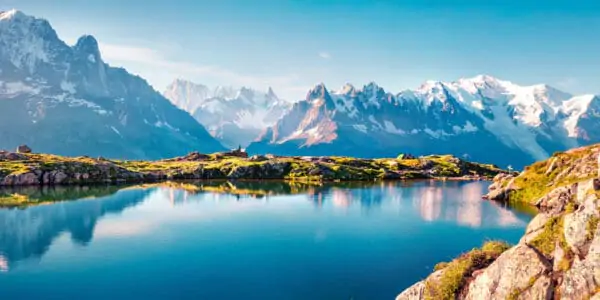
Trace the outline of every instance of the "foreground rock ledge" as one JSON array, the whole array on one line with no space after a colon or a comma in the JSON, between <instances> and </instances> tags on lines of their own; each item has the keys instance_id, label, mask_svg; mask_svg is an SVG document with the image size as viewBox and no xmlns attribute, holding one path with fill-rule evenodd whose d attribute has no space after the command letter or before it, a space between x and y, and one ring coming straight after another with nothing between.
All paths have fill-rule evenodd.
<instances>
[{"instance_id":1,"label":"foreground rock ledge","mask_svg":"<svg viewBox=\"0 0 600 300\"><path fill-rule=\"evenodd\" d=\"M0 151L0 186L83 184L97 183L150 182L163 180L192 179L274 179L320 181L362 181L427 178L490 179L503 171L495 166L469 162L447 155L439 156L435 155L416 158L403 158L362 159L347 157L279 157L271 155L249 157L244 153L234 151L225 153L203 154L195 152L182 157L157 161L128 161L86 157L67 157L45 154L15 153Z\"/></svg>"},{"instance_id":2,"label":"foreground rock ledge","mask_svg":"<svg viewBox=\"0 0 600 300\"><path fill-rule=\"evenodd\" d=\"M512 202L517 201L537 206L540 212L527 226L525 234L518 244L502 253L490 265L480 265L456 276L456 266L462 262L460 257L448 264L444 264L424 280L415 284L397 296L396 300L414 299L600 299L600 145L595 145L556 154L547 161L536 163L517 176L503 174L496 177L488 195L489 199Z\"/></svg>"}]
</instances>

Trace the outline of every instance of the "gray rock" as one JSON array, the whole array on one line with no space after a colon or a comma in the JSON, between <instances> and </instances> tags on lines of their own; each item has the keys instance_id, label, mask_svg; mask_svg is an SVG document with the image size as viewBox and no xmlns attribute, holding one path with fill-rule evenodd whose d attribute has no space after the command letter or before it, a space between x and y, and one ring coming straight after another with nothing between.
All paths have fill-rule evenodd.
<instances>
[{"instance_id":1,"label":"gray rock","mask_svg":"<svg viewBox=\"0 0 600 300\"><path fill-rule=\"evenodd\" d=\"M17 147L16 152L19 153L23 153L27 154L32 152L31 148L26 145L21 145Z\"/></svg>"},{"instance_id":2,"label":"gray rock","mask_svg":"<svg viewBox=\"0 0 600 300\"><path fill-rule=\"evenodd\" d=\"M537 237L537 235L543 231L545 225L550 219L549 215L544 213L540 213L533 218L528 225L525 232L524 236L521 238L520 243L526 244Z\"/></svg>"},{"instance_id":3,"label":"gray rock","mask_svg":"<svg viewBox=\"0 0 600 300\"><path fill-rule=\"evenodd\" d=\"M546 195L537 200L535 205L541 209L542 211L554 213L556 214L562 212L567 204L567 203L571 202L574 197L577 186L577 184L572 185L560 187L556 188Z\"/></svg>"},{"instance_id":4,"label":"gray rock","mask_svg":"<svg viewBox=\"0 0 600 300\"><path fill-rule=\"evenodd\" d=\"M592 218L599 218L600 216L597 198L594 194L588 194L587 191L581 191L587 196L580 197L583 199L579 209L573 213L566 214L564 218L564 227L565 239L567 243L575 253L582 257L587 252L586 246L590 242L587 240L588 224Z\"/></svg>"},{"instance_id":5,"label":"gray rock","mask_svg":"<svg viewBox=\"0 0 600 300\"><path fill-rule=\"evenodd\" d=\"M553 289L554 287L551 277L547 276L543 276L538 278L532 286L528 288L524 291L520 293L517 299L520 300L552 300L554 297Z\"/></svg>"},{"instance_id":6,"label":"gray rock","mask_svg":"<svg viewBox=\"0 0 600 300\"><path fill-rule=\"evenodd\" d=\"M516 290L526 290L529 286L531 278L538 277L552 269L547 261L533 249L523 244L519 244L505 252L478 276L473 281L468 288L467 296L464 298L469 300L492 299L504 300ZM531 295L536 299L544 299L548 296L544 294L542 295Z\"/></svg>"},{"instance_id":7,"label":"gray rock","mask_svg":"<svg viewBox=\"0 0 600 300\"><path fill-rule=\"evenodd\" d=\"M562 284L560 285L559 290L562 299L585 299L595 294L599 287L600 279L600 231L597 227L595 231L595 236L592 241L587 255L584 259L576 260L568 271L564 273Z\"/></svg>"},{"instance_id":8,"label":"gray rock","mask_svg":"<svg viewBox=\"0 0 600 300\"><path fill-rule=\"evenodd\" d=\"M443 275L445 270L441 269L433 273L425 280L419 282L413 285L404 291L396 297L396 300L414 300L425 299L425 281L428 280L435 282L439 280Z\"/></svg>"}]
</instances>

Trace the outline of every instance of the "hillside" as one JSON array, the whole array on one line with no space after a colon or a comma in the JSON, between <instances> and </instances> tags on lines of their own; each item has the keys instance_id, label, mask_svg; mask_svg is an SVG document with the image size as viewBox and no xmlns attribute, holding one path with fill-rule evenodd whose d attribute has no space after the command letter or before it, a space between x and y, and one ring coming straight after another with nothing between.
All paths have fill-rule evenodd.
<instances>
[{"instance_id":1,"label":"hillside","mask_svg":"<svg viewBox=\"0 0 600 300\"><path fill-rule=\"evenodd\" d=\"M526 203L538 207L539 213L530 223L518 244L511 247L502 243L492 242L464 254L448 263L438 264L433 274L401 293L396 299L599 299L600 285L600 144L554 154L550 159L530 165L518 176L501 174L496 177L487 197L492 200Z\"/></svg>"}]
</instances>

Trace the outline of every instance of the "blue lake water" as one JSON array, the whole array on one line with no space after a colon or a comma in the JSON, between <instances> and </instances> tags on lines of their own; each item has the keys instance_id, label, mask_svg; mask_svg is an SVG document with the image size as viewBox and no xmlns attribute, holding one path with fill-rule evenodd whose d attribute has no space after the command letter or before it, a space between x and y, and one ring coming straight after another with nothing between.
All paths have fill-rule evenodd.
<instances>
[{"instance_id":1,"label":"blue lake water","mask_svg":"<svg viewBox=\"0 0 600 300\"><path fill-rule=\"evenodd\" d=\"M205 191L193 191L170 187L131 187L119 190L114 188L87 192L94 197L19 209L0 209L0 299L347 299L393 299L400 291L429 274L436 263L447 260L490 239L517 242L532 216L527 212L509 208L481 199L489 182L416 181L318 186L293 186L282 183L254 184L247 186L221 183L236 194L246 189L255 195L236 195ZM62 191L48 190L37 193L59 197ZM81 194L63 192L65 200Z\"/></svg>"}]
</instances>

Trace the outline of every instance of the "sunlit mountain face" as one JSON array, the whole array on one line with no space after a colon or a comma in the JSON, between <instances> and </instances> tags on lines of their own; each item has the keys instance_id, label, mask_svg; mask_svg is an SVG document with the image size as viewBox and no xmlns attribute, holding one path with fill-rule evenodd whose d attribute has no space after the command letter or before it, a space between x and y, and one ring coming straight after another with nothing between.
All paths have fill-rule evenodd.
<instances>
[{"instance_id":1,"label":"sunlit mountain face","mask_svg":"<svg viewBox=\"0 0 600 300\"><path fill-rule=\"evenodd\" d=\"M399 153L427 154L436 153L450 153L464 158L506 166L521 167L536 160L544 159L554 152L585 144L600 142L600 136L594 133L600 116L600 98L593 95L574 96L546 85L523 86L485 75L450 82L428 81L418 88L393 94L372 82L358 89L348 84L336 91L330 90L320 84L311 89L304 100L298 102L274 125L265 130L259 139L248 147L250 152L292 153L302 155L341 155L370 157L395 156Z\"/></svg>"}]
</instances>

